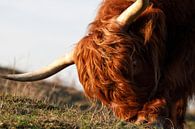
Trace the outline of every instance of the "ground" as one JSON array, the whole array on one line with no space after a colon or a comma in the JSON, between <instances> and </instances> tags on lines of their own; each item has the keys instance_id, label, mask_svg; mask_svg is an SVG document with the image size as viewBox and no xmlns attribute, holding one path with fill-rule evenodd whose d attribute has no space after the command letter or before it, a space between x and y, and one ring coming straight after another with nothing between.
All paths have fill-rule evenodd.
<instances>
[{"instance_id":1,"label":"ground","mask_svg":"<svg viewBox=\"0 0 195 129\"><path fill-rule=\"evenodd\" d=\"M89 129L94 128L94 129L98 128L111 129L115 128L118 129L122 129L126 128L133 129L155 129L158 127L150 127L146 125L137 126L132 124L121 121L115 118L112 113L108 109L104 108L100 108L94 107L88 110L83 110L76 106L70 106L72 107L65 105L64 107L60 107L52 105L50 105L42 101L33 100L25 97L19 97L13 96L7 95L9 96L0 96L0 128L19 128L17 129L28 128L36 129L45 128L57 128L74 129L72 128L79 129Z\"/></svg>"}]
</instances>

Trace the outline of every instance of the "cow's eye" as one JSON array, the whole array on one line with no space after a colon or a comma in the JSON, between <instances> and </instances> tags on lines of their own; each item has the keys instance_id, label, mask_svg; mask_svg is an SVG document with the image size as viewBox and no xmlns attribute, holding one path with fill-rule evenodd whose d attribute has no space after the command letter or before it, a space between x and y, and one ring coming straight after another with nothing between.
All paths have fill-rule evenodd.
<instances>
[{"instance_id":1,"label":"cow's eye","mask_svg":"<svg viewBox=\"0 0 195 129\"><path fill-rule=\"evenodd\" d=\"M133 60L132 65L134 69L137 65L137 60Z\"/></svg>"},{"instance_id":2,"label":"cow's eye","mask_svg":"<svg viewBox=\"0 0 195 129\"><path fill-rule=\"evenodd\" d=\"M132 67L133 73L134 75L138 75L143 69L143 64L142 66L143 63L139 57L138 56L136 57L132 60Z\"/></svg>"}]
</instances>

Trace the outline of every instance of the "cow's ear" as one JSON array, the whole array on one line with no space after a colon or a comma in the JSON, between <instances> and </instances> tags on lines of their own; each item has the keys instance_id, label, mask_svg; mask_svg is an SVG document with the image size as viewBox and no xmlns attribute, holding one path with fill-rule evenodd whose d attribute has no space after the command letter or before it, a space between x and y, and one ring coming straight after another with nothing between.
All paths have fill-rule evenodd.
<instances>
[{"instance_id":1,"label":"cow's ear","mask_svg":"<svg viewBox=\"0 0 195 129\"><path fill-rule=\"evenodd\" d=\"M165 37L166 33L166 31L165 16L161 9L155 9L151 6L146 9L146 10L142 15L139 20L140 20L140 24L142 22L141 32L143 36L144 40L144 44L150 43L152 41L158 39L162 39L162 41Z\"/></svg>"}]
</instances>

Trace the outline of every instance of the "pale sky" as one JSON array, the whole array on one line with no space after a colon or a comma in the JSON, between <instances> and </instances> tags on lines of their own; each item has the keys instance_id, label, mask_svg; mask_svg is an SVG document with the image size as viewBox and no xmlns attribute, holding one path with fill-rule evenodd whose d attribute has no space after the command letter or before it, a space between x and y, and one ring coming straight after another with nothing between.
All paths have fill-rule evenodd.
<instances>
[{"instance_id":1,"label":"pale sky","mask_svg":"<svg viewBox=\"0 0 195 129\"><path fill-rule=\"evenodd\" d=\"M72 1L64 0L0 0L0 65L3 66L15 67L21 70L28 71L32 71L51 63L55 59L64 55L74 47L75 45L85 33L87 29L88 24L92 21L95 16L97 10L101 0L70 0ZM73 66L61 72L56 75L62 77L65 82L71 82L71 78L73 77L77 79L75 67Z\"/></svg>"}]
</instances>

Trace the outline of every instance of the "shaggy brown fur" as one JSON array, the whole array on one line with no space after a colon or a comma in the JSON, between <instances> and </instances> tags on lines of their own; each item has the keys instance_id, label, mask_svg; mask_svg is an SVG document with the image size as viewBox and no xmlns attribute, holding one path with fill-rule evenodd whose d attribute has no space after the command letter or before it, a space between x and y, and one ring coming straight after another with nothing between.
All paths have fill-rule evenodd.
<instances>
[{"instance_id":1,"label":"shaggy brown fur","mask_svg":"<svg viewBox=\"0 0 195 129\"><path fill-rule=\"evenodd\" d=\"M195 4L194 0L150 0L151 5L129 26L125 28L123 28L114 21L117 16L128 7L132 4L134 0L104 0L101 5L94 22L90 24L88 33L78 44L75 51L75 62L77 66L80 80L84 88L86 95L90 98L99 100L104 104L111 108L118 117L127 121L142 122L146 122L151 123L157 120L163 120L164 126L169 129L173 125L178 128L183 128L185 113L188 99L192 97L195 92L195 18Z\"/></svg>"}]
</instances>

